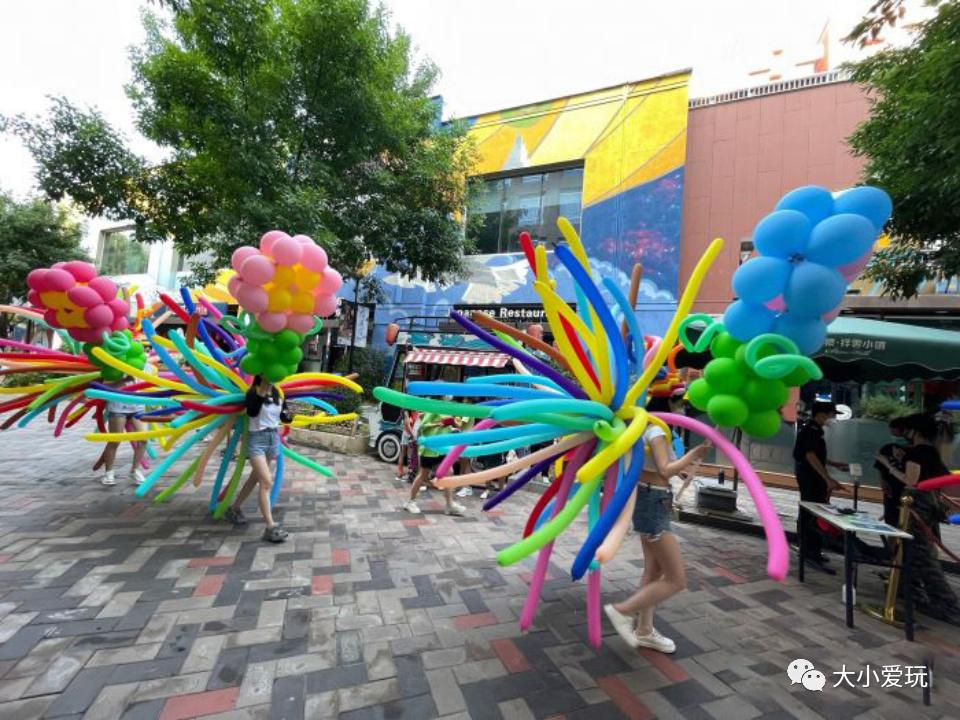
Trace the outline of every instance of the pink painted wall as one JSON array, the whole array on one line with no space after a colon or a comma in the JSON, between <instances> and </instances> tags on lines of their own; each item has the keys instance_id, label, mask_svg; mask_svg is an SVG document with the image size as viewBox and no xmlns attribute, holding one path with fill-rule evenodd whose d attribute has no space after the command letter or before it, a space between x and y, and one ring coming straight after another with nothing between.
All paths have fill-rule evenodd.
<instances>
[{"instance_id":1,"label":"pink painted wall","mask_svg":"<svg viewBox=\"0 0 960 720\"><path fill-rule=\"evenodd\" d=\"M773 209L778 199L787 191L803 184L817 184L836 190L856 184L863 161L852 156L845 140L868 113L868 102L858 87L847 82L694 109L689 112L682 227L680 280L682 288L707 244L715 237L724 237L726 247L711 271L710 280L700 291L695 311L721 313L732 298L730 278L738 266L741 240L748 240L756 223Z\"/></svg>"}]
</instances>

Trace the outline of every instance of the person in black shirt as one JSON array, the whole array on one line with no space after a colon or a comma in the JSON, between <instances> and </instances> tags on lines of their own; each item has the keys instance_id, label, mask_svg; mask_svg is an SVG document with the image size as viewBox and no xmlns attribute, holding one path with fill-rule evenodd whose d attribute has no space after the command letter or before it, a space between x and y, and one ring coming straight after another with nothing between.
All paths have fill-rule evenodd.
<instances>
[{"instance_id":1,"label":"person in black shirt","mask_svg":"<svg viewBox=\"0 0 960 720\"><path fill-rule=\"evenodd\" d=\"M874 466L881 474L881 487L883 492L884 522L894 527L899 527L900 502L904 487L904 483L893 475L887 468L888 465L900 473L904 472L906 463L907 445L900 443L889 443L881 447L878 452ZM894 438L903 439L906 428L905 418L895 418L889 424L889 432Z\"/></svg>"},{"instance_id":2,"label":"person in black shirt","mask_svg":"<svg viewBox=\"0 0 960 720\"><path fill-rule=\"evenodd\" d=\"M937 436L937 422L931 415L918 414L906 417L905 437L912 443L906 452L905 470L901 472L883 459L879 460L894 477L905 484L905 491L913 496L911 520L908 531L914 536L912 578L914 597L918 610L927 615L960 626L960 603L955 592L946 579L937 554L936 542L940 537L939 524L944 518L938 491L916 491L915 486L922 480L947 475L949 471L933 443Z\"/></svg>"},{"instance_id":3,"label":"person in black shirt","mask_svg":"<svg viewBox=\"0 0 960 720\"><path fill-rule=\"evenodd\" d=\"M845 492L843 486L828 474L827 465L845 470L847 465L828 460L823 428L836 418L836 406L831 402L817 402L813 403L811 419L802 427L797 436L793 452L795 471L801 501L828 503L832 492ZM822 540L813 516L808 513L800 512L798 519L798 534L802 534L807 560L829 574L835 574L835 571L822 565L828 560L822 553Z\"/></svg>"}]
</instances>

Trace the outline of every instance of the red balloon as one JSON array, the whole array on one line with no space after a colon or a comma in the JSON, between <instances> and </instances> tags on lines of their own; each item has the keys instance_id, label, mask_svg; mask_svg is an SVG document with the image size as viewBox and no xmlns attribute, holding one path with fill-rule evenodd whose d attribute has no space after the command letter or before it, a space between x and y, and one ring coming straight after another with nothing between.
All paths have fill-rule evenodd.
<instances>
[{"instance_id":1,"label":"red balloon","mask_svg":"<svg viewBox=\"0 0 960 720\"><path fill-rule=\"evenodd\" d=\"M57 328L61 327L57 319L56 311L51 309L47 309L44 313L44 319L46 323L52 327Z\"/></svg>"}]
</instances>

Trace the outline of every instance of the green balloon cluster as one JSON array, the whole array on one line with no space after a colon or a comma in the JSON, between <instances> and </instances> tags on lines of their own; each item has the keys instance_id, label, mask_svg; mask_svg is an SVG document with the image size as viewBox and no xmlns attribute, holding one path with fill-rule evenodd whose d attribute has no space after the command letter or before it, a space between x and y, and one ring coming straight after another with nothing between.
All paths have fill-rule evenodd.
<instances>
[{"instance_id":1,"label":"green balloon cluster","mask_svg":"<svg viewBox=\"0 0 960 720\"><path fill-rule=\"evenodd\" d=\"M781 419L779 409L788 399L790 387L797 387L809 381L810 376L807 371L799 367L781 378L763 378L748 363L746 357L747 345L737 340L727 332L719 332L712 341L709 348L713 357L704 370L704 376L690 384L687 397L693 406L707 413L712 423L720 427L738 427L748 436L759 439L771 437L781 429ZM757 354L757 360L775 355L779 352L773 347L764 347Z\"/></svg>"},{"instance_id":2,"label":"green balloon cluster","mask_svg":"<svg viewBox=\"0 0 960 720\"><path fill-rule=\"evenodd\" d=\"M287 328L273 334L266 333L254 322L248 334L247 351L240 364L242 370L251 375L260 375L272 383L277 383L296 373L299 365L303 358L303 353L301 349L305 336Z\"/></svg>"},{"instance_id":3,"label":"green balloon cluster","mask_svg":"<svg viewBox=\"0 0 960 720\"><path fill-rule=\"evenodd\" d=\"M95 357L92 351L94 347L100 347L115 358L139 370L143 369L146 364L146 353L142 344L134 339L130 330L126 329L121 331L117 331L105 336L102 344L87 343L83 344L83 350L90 362L98 368L104 381L114 383L123 380L125 374L120 370L108 365Z\"/></svg>"}]
</instances>

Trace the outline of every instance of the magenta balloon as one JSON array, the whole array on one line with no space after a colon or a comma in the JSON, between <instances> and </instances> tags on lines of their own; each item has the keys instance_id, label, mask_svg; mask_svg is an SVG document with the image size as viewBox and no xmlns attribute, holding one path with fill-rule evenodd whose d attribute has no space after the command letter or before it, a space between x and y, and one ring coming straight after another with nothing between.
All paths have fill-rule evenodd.
<instances>
[{"instance_id":1,"label":"magenta balloon","mask_svg":"<svg viewBox=\"0 0 960 720\"><path fill-rule=\"evenodd\" d=\"M268 258L261 254L245 258L240 271L241 279L245 282L254 285L263 285L268 282L273 278L275 271L274 265Z\"/></svg>"},{"instance_id":2,"label":"magenta balloon","mask_svg":"<svg viewBox=\"0 0 960 720\"><path fill-rule=\"evenodd\" d=\"M46 289L52 291L66 291L76 284L74 277L68 272L60 268L49 269L44 278L46 285Z\"/></svg>"},{"instance_id":3,"label":"magenta balloon","mask_svg":"<svg viewBox=\"0 0 960 720\"><path fill-rule=\"evenodd\" d=\"M272 245L271 252L275 260L278 264L291 266L300 262L303 246L292 238L288 237L283 237L276 240Z\"/></svg>"},{"instance_id":4,"label":"magenta balloon","mask_svg":"<svg viewBox=\"0 0 960 720\"><path fill-rule=\"evenodd\" d=\"M111 326L111 331L121 331L127 329L131 326L128 317L125 315L115 318Z\"/></svg>"},{"instance_id":5,"label":"magenta balloon","mask_svg":"<svg viewBox=\"0 0 960 720\"><path fill-rule=\"evenodd\" d=\"M63 269L71 274L75 278L77 282L81 282L85 283L97 277L97 271L94 265L90 263L78 260L66 262Z\"/></svg>"},{"instance_id":6,"label":"magenta balloon","mask_svg":"<svg viewBox=\"0 0 960 720\"><path fill-rule=\"evenodd\" d=\"M241 246L232 253L231 260L231 266L238 272L247 258L252 256L259 255L260 251L251 246Z\"/></svg>"},{"instance_id":7,"label":"magenta balloon","mask_svg":"<svg viewBox=\"0 0 960 720\"><path fill-rule=\"evenodd\" d=\"M44 313L44 321L52 327L57 328L61 327L56 315L56 311L51 309L47 309Z\"/></svg>"},{"instance_id":8,"label":"magenta balloon","mask_svg":"<svg viewBox=\"0 0 960 720\"><path fill-rule=\"evenodd\" d=\"M37 308L41 308L44 307L42 300L41 300L39 292L32 289L28 291L27 299L30 304Z\"/></svg>"},{"instance_id":9,"label":"magenta balloon","mask_svg":"<svg viewBox=\"0 0 960 720\"><path fill-rule=\"evenodd\" d=\"M272 255L272 248L274 243L279 239L289 237L285 232L278 230L267 231L261 238L259 245L262 252L268 255Z\"/></svg>"},{"instance_id":10,"label":"magenta balloon","mask_svg":"<svg viewBox=\"0 0 960 720\"><path fill-rule=\"evenodd\" d=\"M327 255L323 248L314 244L307 245L305 243L302 247L302 253L301 264L308 270L313 272L322 273L327 268L328 260Z\"/></svg>"},{"instance_id":11,"label":"magenta balloon","mask_svg":"<svg viewBox=\"0 0 960 720\"><path fill-rule=\"evenodd\" d=\"M106 304L108 305L115 316L124 316L128 314L129 310L129 305L127 301L120 297L117 297Z\"/></svg>"},{"instance_id":12,"label":"magenta balloon","mask_svg":"<svg viewBox=\"0 0 960 720\"><path fill-rule=\"evenodd\" d=\"M256 316L256 320L262 329L270 333L276 333L285 328L287 323L287 315L283 313L261 313Z\"/></svg>"},{"instance_id":13,"label":"magenta balloon","mask_svg":"<svg viewBox=\"0 0 960 720\"><path fill-rule=\"evenodd\" d=\"M31 271L27 277L27 283L29 287L40 292L45 291L47 288L45 279L48 269L44 268L39 268Z\"/></svg>"},{"instance_id":14,"label":"magenta balloon","mask_svg":"<svg viewBox=\"0 0 960 720\"><path fill-rule=\"evenodd\" d=\"M258 286L243 282L239 282L235 295L234 295L241 306L244 310L253 314L261 313L266 310L269 298L265 290Z\"/></svg>"},{"instance_id":15,"label":"magenta balloon","mask_svg":"<svg viewBox=\"0 0 960 720\"><path fill-rule=\"evenodd\" d=\"M69 330L69 334L76 340L83 342L102 343L104 328L74 328Z\"/></svg>"},{"instance_id":16,"label":"magenta balloon","mask_svg":"<svg viewBox=\"0 0 960 720\"><path fill-rule=\"evenodd\" d=\"M313 329L314 323L314 317L310 314L291 314L287 320L287 327L303 335Z\"/></svg>"},{"instance_id":17,"label":"magenta balloon","mask_svg":"<svg viewBox=\"0 0 960 720\"><path fill-rule=\"evenodd\" d=\"M96 306L87 308L84 312L83 316L86 323L92 328L102 328L109 327L112 323L114 319L114 314L111 308L105 304L101 304Z\"/></svg>"},{"instance_id":18,"label":"magenta balloon","mask_svg":"<svg viewBox=\"0 0 960 720\"><path fill-rule=\"evenodd\" d=\"M764 304L767 308L776 312L781 312L785 310L785 305L782 294Z\"/></svg>"},{"instance_id":19,"label":"magenta balloon","mask_svg":"<svg viewBox=\"0 0 960 720\"><path fill-rule=\"evenodd\" d=\"M79 285L71 288L67 292L67 296L69 300L79 307L88 308L101 304L103 300L97 292L88 286L83 285Z\"/></svg>"},{"instance_id":20,"label":"magenta balloon","mask_svg":"<svg viewBox=\"0 0 960 720\"><path fill-rule=\"evenodd\" d=\"M117 286L113 281L106 277L102 276L98 276L89 282L88 286L96 291L100 296L104 302L108 302L117 297Z\"/></svg>"},{"instance_id":21,"label":"magenta balloon","mask_svg":"<svg viewBox=\"0 0 960 720\"><path fill-rule=\"evenodd\" d=\"M333 295L325 294L317 297L314 306L314 314L323 317L331 316L337 309L337 298Z\"/></svg>"},{"instance_id":22,"label":"magenta balloon","mask_svg":"<svg viewBox=\"0 0 960 720\"><path fill-rule=\"evenodd\" d=\"M320 292L324 294L334 294L342 288L343 282L340 273L333 268L329 266L323 270L320 285Z\"/></svg>"}]
</instances>

